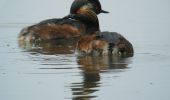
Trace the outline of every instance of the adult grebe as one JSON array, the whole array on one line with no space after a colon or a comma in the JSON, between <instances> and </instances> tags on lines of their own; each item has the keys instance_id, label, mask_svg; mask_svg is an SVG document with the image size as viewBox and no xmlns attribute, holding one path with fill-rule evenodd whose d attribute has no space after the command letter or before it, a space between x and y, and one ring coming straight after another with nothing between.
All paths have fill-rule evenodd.
<instances>
[{"instance_id":1,"label":"adult grebe","mask_svg":"<svg viewBox=\"0 0 170 100\"><path fill-rule=\"evenodd\" d=\"M82 34L87 33L94 33L91 31L99 31L98 19L97 18L93 11L97 13L97 14L102 13L102 12L107 13L107 12L101 9L101 6L99 1L97 0L75 0L72 5L71 8L70 12L71 14L63 18L57 19L51 19L43 21L39 23L25 28L20 32L19 37L18 39L21 41L26 41L31 42L36 41L45 41L58 39L62 38L71 38L78 37Z\"/></svg>"}]
</instances>

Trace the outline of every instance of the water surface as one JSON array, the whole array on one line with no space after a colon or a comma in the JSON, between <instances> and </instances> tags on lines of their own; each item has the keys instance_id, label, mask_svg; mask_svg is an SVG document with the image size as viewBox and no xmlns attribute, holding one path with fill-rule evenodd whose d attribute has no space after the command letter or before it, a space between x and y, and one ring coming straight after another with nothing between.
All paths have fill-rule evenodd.
<instances>
[{"instance_id":1,"label":"water surface","mask_svg":"<svg viewBox=\"0 0 170 100\"><path fill-rule=\"evenodd\" d=\"M170 100L170 82L169 78L170 74L170 43L170 32L169 25L170 27L169 1L165 0L147 1L148 0L138 1L131 0L125 1L119 1L99 0L103 3L103 8L112 12L108 15L100 14L99 18L102 31L115 31L120 33L126 37L130 41L131 41L134 47L135 53L134 57L124 58L117 58L108 56L96 57L87 56L83 57L77 56L74 50L74 46L69 42L64 46L60 46L60 44L56 44L52 45L47 43L35 45L23 45L22 43L18 43L17 37L21 29L26 26L30 25L44 19L56 17L61 17L67 14L70 5L72 1L62 0L44 0L40 6L39 0L35 2L32 0L27 1L25 0L14 0L9 2L9 0L1 0L0 3L1 12L0 17L0 89L0 100L76 100L104 100L108 99L125 100ZM60 11L62 7L64 11ZM51 6L47 6L48 3ZM32 9L35 9L33 13Z\"/></svg>"}]
</instances>

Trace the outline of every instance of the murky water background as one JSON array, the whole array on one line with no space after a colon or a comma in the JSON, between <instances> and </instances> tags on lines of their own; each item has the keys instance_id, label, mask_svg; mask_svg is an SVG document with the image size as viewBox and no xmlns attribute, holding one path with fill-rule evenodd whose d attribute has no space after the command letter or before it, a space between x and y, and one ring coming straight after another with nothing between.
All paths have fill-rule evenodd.
<instances>
[{"instance_id":1,"label":"murky water background","mask_svg":"<svg viewBox=\"0 0 170 100\"><path fill-rule=\"evenodd\" d=\"M67 14L70 5L72 1L64 0L46 0L42 1L24 0L0 0L0 56L0 100L75 100L104 100L108 99L125 100L170 100L170 78L169 80L170 72L170 29L169 30L170 22L170 10L169 6L170 2L167 0L149 0L151 1L144 0L140 1L136 0L116 1L104 0L100 0L104 8L112 13L107 15L101 14L99 17L102 31L116 31L124 35L127 39L131 41L134 46L135 52L135 56L131 58L116 58L108 56L98 57L92 57L88 56L84 57L78 57L74 52L71 46L61 47L58 45L52 46L48 44L40 45L40 48L32 48L28 45L23 47L22 45L18 43L17 38L18 34L23 27L41 21L41 20L56 17L61 17Z\"/></svg>"}]
</instances>

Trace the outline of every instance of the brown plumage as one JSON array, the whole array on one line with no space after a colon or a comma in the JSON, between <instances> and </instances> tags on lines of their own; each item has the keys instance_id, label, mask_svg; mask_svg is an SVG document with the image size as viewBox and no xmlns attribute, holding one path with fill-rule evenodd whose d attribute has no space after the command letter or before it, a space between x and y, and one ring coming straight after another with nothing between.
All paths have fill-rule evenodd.
<instances>
[{"instance_id":1,"label":"brown plumage","mask_svg":"<svg viewBox=\"0 0 170 100\"><path fill-rule=\"evenodd\" d=\"M134 51L133 48L132 44L125 38L121 35L119 33L113 32L99 32L93 35L86 35L81 37L78 43L77 49L81 54L96 55L106 55L111 54L117 56L133 56Z\"/></svg>"},{"instance_id":2,"label":"brown plumage","mask_svg":"<svg viewBox=\"0 0 170 100\"><path fill-rule=\"evenodd\" d=\"M58 39L71 38L78 37L83 34L93 33L94 32L99 30L99 25L97 15L92 11L88 10L88 7L82 7L78 12L78 14L72 14L65 17L61 19L55 19L56 22L45 23L43 22L40 23L26 28L22 30L19 36L19 40L24 41L42 41ZM51 20L53 20L52 18Z\"/></svg>"},{"instance_id":3,"label":"brown plumage","mask_svg":"<svg viewBox=\"0 0 170 100\"><path fill-rule=\"evenodd\" d=\"M99 27L97 15L95 14L104 13L109 13L101 9L101 6L99 0L75 0L72 4L70 11L70 15L66 16L67 17L57 19L57 18L45 20L40 22L40 23L27 27L22 30L21 31L18 39L21 41L28 41L28 42L52 40L56 39L65 38L71 38L78 37L83 34L95 33L93 32L95 31L99 31Z\"/></svg>"},{"instance_id":4,"label":"brown plumage","mask_svg":"<svg viewBox=\"0 0 170 100\"><path fill-rule=\"evenodd\" d=\"M34 28L33 30L34 34L32 32L32 38L34 37L35 40L51 40L55 39L64 38L76 37L80 36L80 33L84 33L85 32L85 28L82 24L81 28L77 29L79 28L77 28L70 25L66 24L64 25L49 25L51 26L46 25L39 27Z\"/></svg>"}]
</instances>

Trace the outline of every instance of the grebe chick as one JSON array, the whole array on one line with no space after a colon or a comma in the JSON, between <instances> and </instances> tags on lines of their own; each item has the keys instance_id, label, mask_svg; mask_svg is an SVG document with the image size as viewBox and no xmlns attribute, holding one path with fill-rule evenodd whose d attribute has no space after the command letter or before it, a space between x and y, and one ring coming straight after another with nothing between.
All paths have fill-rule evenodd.
<instances>
[{"instance_id":1,"label":"grebe chick","mask_svg":"<svg viewBox=\"0 0 170 100\"><path fill-rule=\"evenodd\" d=\"M77 49L80 54L93 55L107 55L122 56L126 56L130 57L133 56L134 51L133 48L132 44L125 38L121 35L119 33L113 32L97 32L96 34L90 35L86 35L81 37L78 43Z\"/></svg>"}]
</instances>

